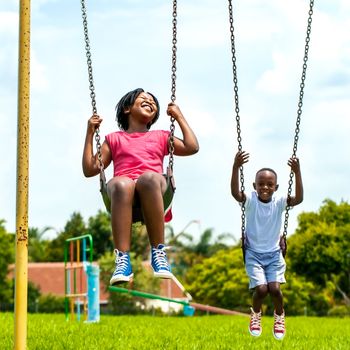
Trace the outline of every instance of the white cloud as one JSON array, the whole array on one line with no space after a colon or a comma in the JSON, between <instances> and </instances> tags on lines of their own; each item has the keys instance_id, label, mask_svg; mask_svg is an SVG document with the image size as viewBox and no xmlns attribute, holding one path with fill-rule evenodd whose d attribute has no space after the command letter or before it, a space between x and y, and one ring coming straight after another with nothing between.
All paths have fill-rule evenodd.
<instances>
[{"instance_id":1,"label":"white cloud","mask_svg":"<svg viewBox=\"0 0 350 350\"><path fill-rule=\"evenodd\" d=\"M257 90L263 92L275 95L285 94L289 91L294 87L292 83L295 79L296 74L297 70L300 66L297 62L296 57L287 55L280 52L275 52L272 56L273 64L273 68L264 72L259 80L257 81L256 86Z\"/></svg>"},{"instance_id":2,"label":"white cloud","mask_svg":"<svg viewBox=\"0 0 350 350\"><path fill-rule=\"evenodd\" d=\"M39 62L38 57L36 53L36 51L32 50L31 55L31 86L34 92L36 90L40 91L44 91L49 87L49 83L46 75L47 67Z\"/></svg>"},{"instance_id":3,"label":"white cloud","mask_svg":"<svg viewBox=\"0 0 350 350\"><path fill-rule=\"evenodd\" d=\"M18 20L19 16L18 13L9 11L1 11L0 14L0 35L12 36L17 35L18 31Z\"/></svg>"}]
</instances>

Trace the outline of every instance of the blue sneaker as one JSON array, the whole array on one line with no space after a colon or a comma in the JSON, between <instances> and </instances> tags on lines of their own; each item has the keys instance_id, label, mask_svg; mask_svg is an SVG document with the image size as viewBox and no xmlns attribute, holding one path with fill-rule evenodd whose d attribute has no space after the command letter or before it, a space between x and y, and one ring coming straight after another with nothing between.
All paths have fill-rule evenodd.
<instances>
[{"instance_id":1,"label":"blue sneaker","mask_svg":"<svg viewBox=\"0 0 350 350\"><path fill-rule=\"evenodd\" d=\"M154 276L156 277L168 279L173 278L173 273L172 275L171 270L166 256L165 247L163 244L159 244L157 248L152 247L151 252L151 265L154 271Z\"/></svg>"},{"instance_id":2,"label":"blue sneaker","mask_svg":"<svg viewBox=\"0 0 350 350\"><path fill-rule=\"evenodd\" d=\"M124 253L115 249L114 252L116 257L115 264L116 262L116 267L114 272L110 280L110 285L118 284L119 283L128 282L132 279L133 275L132 270L129 253L127 252Z\"/></svg>"}]
</instances>

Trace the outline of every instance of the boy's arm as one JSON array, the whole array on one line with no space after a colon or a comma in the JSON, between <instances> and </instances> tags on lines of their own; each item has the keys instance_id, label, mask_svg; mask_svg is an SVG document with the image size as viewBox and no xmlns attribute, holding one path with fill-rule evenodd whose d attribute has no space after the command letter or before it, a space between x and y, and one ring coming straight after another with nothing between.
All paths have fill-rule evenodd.
<instances>
[{"instance_id":1,"label":"boy's arm","mask_svg":"<svg viewBox=\"0 0 350 350\"><path fill-rule=\"evenodd\" d=\"M183 135L183 140L182 140L174 136L174 155L185 156L194 154L199 151L199 146L198 141L193 131L190 127L178 106L173 103L169 103L167 110L167 114L175 119L179 125Z\"/></svg>"},{"instance_id":2,"label":"boy's arm","mask_svg":"<svg viewBox=\"0 0 350 350\"><path fill-rule=\"evenodd\" d=\"M82 160L82 164L83 172L86 177L91 177L99 174L100 170L100 163L97 154L93 155L93 138L95 131L99 126L103 120L99 116L94 115L89 119L86 134L84 147ZM101 149L102 162L103 162L105 168L110 164L111 160L111 155L109 147L107 143L103 142Z\"/></svg>"},{"instance_id":3,"label":"boy's arm","mask_svg":"<svg viewBox=\"0 0 350 350\"><path fill-rule=\"evenodd\" d=\"M245 199L245 195L244 193L240 191L239 170L241 166L249 160L249 154L243 151L241 152L237 152L232 169L231 184L231 193L234 198L239 202L243 202Z\"/></svg>"},{"instance_id":4,"label":"boy's arm","mask_svg":"<svg viewBox=\"0 0 350 350\"><path fill-rule=\"evenodd\" d=\"M288 206L295 206L299 204L303 201L303 186L300 168L299 159L297 158L290 158L288 162L288 164L293 172L295 176L295 196L290 196L288 199Z\"/></svg>"}]
</instances>

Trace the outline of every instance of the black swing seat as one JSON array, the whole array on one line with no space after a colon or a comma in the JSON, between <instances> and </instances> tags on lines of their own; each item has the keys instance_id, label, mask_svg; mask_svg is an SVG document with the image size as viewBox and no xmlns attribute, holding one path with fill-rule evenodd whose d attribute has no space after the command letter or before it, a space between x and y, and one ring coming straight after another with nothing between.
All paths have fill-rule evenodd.
<instances>
[{"instance_id":1,"label":"black swing seat","mask_svg":"<svg viewBox=\"0 0 350 350\"><path fill-rule=\"evenodd\" d=\"M165 193L163 195L164 213L164 217L171 208L175 190L176 189L175 184L174 178L172 170L168 166L167 173L163 176L166 178L167 186ZM107 184L105 174L103 169L101 169L100 174L100 190L104 204L108 213L111 214L111 201L108 195L107 190ZM140 222L144 222L144 220L142 212L141 203L138 195L136 193L132 210L132 223Z\"/></svg>"}]
</instances>

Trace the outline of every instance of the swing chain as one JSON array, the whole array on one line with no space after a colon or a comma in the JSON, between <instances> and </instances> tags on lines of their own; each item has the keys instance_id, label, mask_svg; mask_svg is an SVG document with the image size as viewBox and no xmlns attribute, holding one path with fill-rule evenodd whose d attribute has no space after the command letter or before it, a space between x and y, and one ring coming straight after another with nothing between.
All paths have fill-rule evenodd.
<instances>
[{"instance_id":1,"label":"swing chain","mask_svg":"<svg viewBox=\"0 0 350 350\"><path fill-rule=\"evenodd\" d=\"M232 59L233 75L234 89L235 111L236 115L235 119L236 119L237 138L238 144L238 151L242 152L242 142L240 120L239 109L238 86L237 71L236 60L235 37L234 33L233 16L232 0L228 0L229 4L229 16L231 39L231 47ZM243 202L241 206L241 226L242 244L242 248L244 248L245 226L245 207ZM245 189L244 183L244 179L243 166L240 166L239 170L240 174L240 189L242 194L244 193Z\"/></svg>"},{"instance_id":2,"label":"swing chain","mask_svg":"<svg viewBox=\"0 0 350 350\"><path fill-rule=\"evenodd\" d=\"M91 102L93 115L97 115L96 99L94 83L93 78L93 72L91 54L89 37L88 32L87 14L86 9L85 0L81 0L81 7L83 23L84 31L85 48L86 52L87 63L88 69L89 85ZM100 136L99 132L100 132L99 128L96 128L95 133L95 137L98 160L100 165L100 170L103 171L104 166L103 166L101 150Z\"/></svg>"},{"instance_id":3,"label":"swing chain","mask_svg":"<svg viewBox=\"0 0 350 350\"><path fill-rule=\"evenodd\" d=\"M304 54L302 71L300 87L299 99L298 104L296 125L295 132L293 150L292 158L296 158L296 155L299 137L301 118L303 102L306 75L308 56L310 39L314 0L310 0L310 5L308 13L307 29L306 34ZM283 237L286 242L290 206L287 203L284 222ZM293 181L294 174L291 170L289 177L287 198L289 199L291 197Z\"/></svg>"},{"instance_id":4,"label":"swing chain","mask_svg":"<svg viewBox=\"0 0 350 350\"><path fill-rule=\"evenodd\" d=\"M177 0L173 0L173 8L172 17L173 15L172 24L173 24L172 31L172 54L171 83L172 81L171 88L171 101L174 103L176 99L176 72L177 54L176 56L177 50ZM174 144L175 118L171 117L170 133L169 144L169 168L173 170L174 156Z\"/></svg>"}]
</instances>

